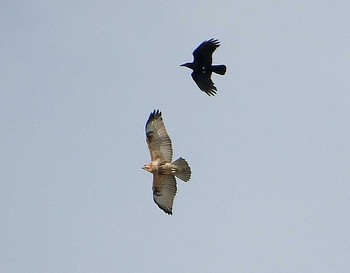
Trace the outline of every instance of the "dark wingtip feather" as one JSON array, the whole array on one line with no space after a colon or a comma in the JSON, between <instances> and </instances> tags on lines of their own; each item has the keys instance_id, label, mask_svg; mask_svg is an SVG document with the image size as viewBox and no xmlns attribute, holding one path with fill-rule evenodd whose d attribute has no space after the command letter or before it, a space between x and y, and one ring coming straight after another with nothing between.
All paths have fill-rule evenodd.
<instances>
[{"instance_id":1,"label":"dark wingtip feather","mask_svg":"<svg viewBox=\"0 0 350 273\"><path fill-rule=\"evenodd\" d=\"M170 215L172 215L172 209L169 210L169 209L163 206L162 206L159 204L155 202L157 206L167 214Z\"/></svg>"},{"instance_id":2,"label":"dark wingtip feather","mask_svg":"<svg viewBox=\"0 0 350 273\"><path fill-rule=\"evenodd\" d=\"M166 211L164 212L168 214L168 215L172 215L172 211Z\"/></svg>"},{"instance_id":3,"label":"dark wingtip feather","mask_svg":"<svg viewBox=\"0 0 350 273\"><path fill-rule=\"evenodd\" d=\"M155 110L150 114L150 117L155 118L161 117L162 113L159 109Z\"/></svg>"},{"instance_id":4,"label":"dark wingtip feather","mask_svg":"<svg viewBox=\"0 0 350 273\"><path fill-rule=\"evenodd\" d=\"M208 95L211 96L215 96L217 92L217 88L214 86L212 86L211 89L207 90L201 90L204 92Z\"/></svg>"},{"instance_id":5,"label":"dark wingtip feather","mask_svg":"<svg viewBox=\"0 0 350 273\"><path fill-rule=\"evenodd\" d=\"M162 114L162 112L161 111L157 109L158 110L155 110L150 114L148 119L146 123L146 127L152 120L159 118L161 118Z\"/></svg>"},{"instance_id":6,"label":"dark wingtip feather","mask_svg":"<svg viewBox=\"0 0 350 273\"><path fill-rule=\"evenodd\" d=\"M221 46L220 45L220 43L218 39L212 38L206 41L206 42L210 43L216 46L217 47Z\"/></svg>"},{"instance_id":7,"label":"dark wingtip feather","mask_svg":"<svg viewBox=\"0 0 350 273\"><path fill-rule=\"evenodd\" d=\"M211 90L209 91L204 92L209 96L215 96L216 95L216 91Z\"/></svg>"}]
</instances>

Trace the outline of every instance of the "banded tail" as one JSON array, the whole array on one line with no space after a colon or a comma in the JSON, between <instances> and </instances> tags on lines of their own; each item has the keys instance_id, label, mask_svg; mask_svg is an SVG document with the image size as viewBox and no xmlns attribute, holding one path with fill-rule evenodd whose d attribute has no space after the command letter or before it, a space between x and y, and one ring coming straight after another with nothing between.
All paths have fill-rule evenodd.
<instances>
[{"instance_id":1,"label":"banded tail","mask_svg":"<svg viewBox=\"0 0 350 273\"><path fill-rule=\"evenodd\" d=\"M171 163L176 166L177 170L174 174L177 177L183 181L186 182L191 178L191 170L186 160L180 157L180 158Z\"/></svg>"}]
</instances>

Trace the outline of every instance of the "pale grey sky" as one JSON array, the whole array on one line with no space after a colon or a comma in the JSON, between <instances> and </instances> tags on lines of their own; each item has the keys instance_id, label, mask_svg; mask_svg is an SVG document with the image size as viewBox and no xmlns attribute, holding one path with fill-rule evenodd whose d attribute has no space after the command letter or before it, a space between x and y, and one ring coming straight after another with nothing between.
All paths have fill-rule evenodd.
<instances>
[{"instance_id":1,"label":"pale grey sky","mask_svg":"<svg viewBox=\"0 0 350 273\"><path fill-rule=\"evenodd\" d=\"M0 172L0 272L13 273L173 272L302 273L350 273L350 91L350 36L350 1L271 1L89 1L2 1L0 12L1 49L0 108L1 129L0 140L1 157ZM140 168L151 159L145 142L144 125L152 109L160 109L173 142L175 158L182 156L190 163L193 174L189 183L179 182L172 216L168 216L153 203L151 190L152 176ZM214 63L228 65L227 75L212 77L218 89L218 95L211 98L200 91L192 80L189 70L178 65L192 59L192 50L203 41L211 38L220 39L221 47L215 52Z\"/></svg>"}]
</instances>

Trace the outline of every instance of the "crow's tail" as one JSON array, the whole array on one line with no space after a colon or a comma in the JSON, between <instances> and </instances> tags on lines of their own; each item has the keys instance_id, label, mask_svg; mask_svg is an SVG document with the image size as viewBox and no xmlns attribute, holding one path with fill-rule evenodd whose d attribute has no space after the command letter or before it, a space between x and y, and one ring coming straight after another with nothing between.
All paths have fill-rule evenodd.
<instances>
[{"instance_id":1,"label":"crow's tail","mask_svg":"<svg viewBox=\"0 0 350 273\"><path fill-rule=\"evenodd\" d=\"M211 67L212 71L212 72L222 75L224 75L226 72L226 66L224 65L214 65Z\"/></svg>"}]
</instances>

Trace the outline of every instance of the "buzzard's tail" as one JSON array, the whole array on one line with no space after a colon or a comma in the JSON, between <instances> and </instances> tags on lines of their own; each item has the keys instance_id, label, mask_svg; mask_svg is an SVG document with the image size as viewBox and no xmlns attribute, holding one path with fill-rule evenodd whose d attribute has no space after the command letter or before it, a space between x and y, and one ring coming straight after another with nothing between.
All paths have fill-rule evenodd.
<instances>
[{"instance_id":1,"label":"buzzard's tail","mask_svg":"<svg viewBox=\"0 0 350 273\"><path fill-rule=\"evenodd\" d=\"M186 182L190 179L191 175L191 170L186 160L180 157L172 163L172 164L176 166L177 171L173 174L177 177L185 182Z\"/></svg>"},{"instance_id":2,"label":"buzzard's tail","mask_svg":"<svg viewBox=\"0 0 350 273\"><path fill-rule=\"evenodd\" d=\"M224 65L214 65L211 67L212 71L212 72L222 75L224 75L226 72L226 66Z\"/></svg>"}]
</instances>

